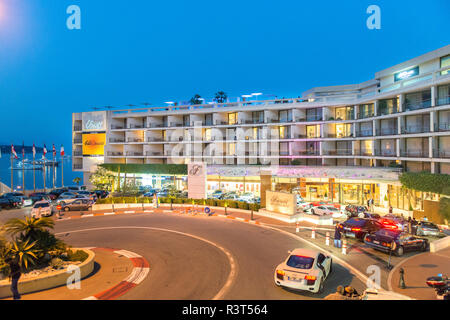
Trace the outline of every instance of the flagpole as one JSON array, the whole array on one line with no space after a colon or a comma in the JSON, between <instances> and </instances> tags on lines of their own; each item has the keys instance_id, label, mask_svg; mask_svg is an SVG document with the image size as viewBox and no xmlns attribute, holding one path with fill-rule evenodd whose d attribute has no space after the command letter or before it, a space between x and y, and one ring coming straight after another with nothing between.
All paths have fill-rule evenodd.
<instances>
[{"instance_id":1,"label":"flagpole","mask_svg":"<svg viewBox=\"0 0 450 320\"><path fill-rule=\"evenodd\" d=\"M52 171L53 171L52 174L52 180L53 190L55 187L55 153L53 149L53 156ZM54 150L54 145L53 148Z\"/></svg>"},{"instance_id":2,"label":"flagpole","mask_svg":"<svg viewBox=\"0 0 450 320\"><path fill-rule=\"evenodd\" d=\"M33 192L36 192L35 175L35 157L34 144L33 146Z\"/></svg>"},{"instance_id":3,"label":"flagpole","mask_svg":"<svg viewBox=\"0 0 450 320\"><path fill-rule=\"evenodd\" d=\"M61 165L62 171L61 169L62 173L61 171L62 179L62 187L64 187L64 183L63 170L63 159L61 156Z\"/></svg>"},{"instance_id":4,"label":"flagpole","mask_svg":"<svg viewBox=\"0 0 450 320\"><path fill-rule=\"evenodd\" d=\"M22 153L22 159L23 157L22 164L22 179L23 177L22 186L22 191L25 195L25 184L24 171L25 173L24 168L25 152L24 146L24 142L23 144Z\"/></svg>"},{"instance_id":5,"label":"flagpole","mask_svg":"<svg viewBox=\"0 0 450 320\"><path fill-rule=\"evenodd\" d=\"M13 183L13 154L11 150L11 192L14 192Z\"/></svg>"}]
</instances>

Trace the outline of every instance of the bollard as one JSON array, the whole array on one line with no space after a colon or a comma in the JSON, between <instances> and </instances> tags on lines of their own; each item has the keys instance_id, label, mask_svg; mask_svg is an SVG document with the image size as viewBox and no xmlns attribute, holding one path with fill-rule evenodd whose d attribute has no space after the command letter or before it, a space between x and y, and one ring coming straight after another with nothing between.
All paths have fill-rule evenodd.
<instances>
[{"instance_id":1,"label":"bollard","mask_svg":"<svg viewBox=\"0 0 450 320\"><path fill-rule=\"evenodd\" d=\"M400 275L399 284L399 288L404 289L406 288L406 286L404 278L404 270L405 269L401 268L399 270Z\"/></svg>"},{"instance_id":2,"label":"bollard","mask_svg":"<svg viewBox=\"0 0 450 320\"><path fill-rule=\"evenodd\" d=\"M299 231L299 222L297 222L296 225L296 233L300 232Z\"/></svg>"},{"instance_id":3,"label":"bollard","mask_svg":"<svg viewBox=\"0 0 450 320\"><path fill-rule=\"evenodd\" d=\"M345 238L343 241L342 250L342 254L346 255L347 253L347 241Z\"/></svg>"},{"instance_id":4,"label":"bollard","mask_svg":"<svg viewBox=\"0 0 450 320\"><path fill-rule=\"evenodd\" d=\"M312 228L311 238L313 239L317 238L315 236L315 227Z\"/></svg>"},{"instance_id":5,"label":"bollard","mask_svg":"<svg viewBox=\"0 0 450 320\"><path fill-rule=\"evenodd\" d=\"M330 244L330 233L328 232L326 232L326 239L325 243L328 247Z\"/></svg>"}]
</instances>

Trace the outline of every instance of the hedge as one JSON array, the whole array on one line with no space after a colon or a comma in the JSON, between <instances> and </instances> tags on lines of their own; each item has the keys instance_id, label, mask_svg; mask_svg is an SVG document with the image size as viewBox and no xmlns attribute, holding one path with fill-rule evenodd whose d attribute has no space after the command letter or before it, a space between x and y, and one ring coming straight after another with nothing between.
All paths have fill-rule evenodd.
<instances>
[{"instance_id":1,"label":"hedge","mask_svg":"<svg viewBox=\"0 0 450 320\"><path fill-rule=\"evenodd\" d=\"M450 221L450 198L442 197L439 204L440 204L439 212L443 218L447 220L448 221Z\"/></svg>"},{"instance_id":2,"label":"hedge","mask_svg":"<svg viewBox=\"0 0 450 320\"><path fill-rule=\"evenodd\" d=\"M121 173L132 173L163 175L187 175L187 164L118 164L106 163L104 164L100 164L99 166L113 172L119 172L119 168Z\"/></svg>"},{"instance_id":3,"label":"hedge","mask_svg":"<svg viewBox=\"0 0 450 320\"><path fill-rule=\"evenodd\" d=\"M237 209L252 210L256 211L260 209L260 204L249 203L241 201L228 200L208 199L200 199L178 198L172 198L172 204L191 204L211 206L235 208ZM154 198L148 197L109 197L104 199L99 199L95 204L130 203L152 203ZM160 203L171 203L171 198L167 197L158 197Z\"/></svg>"},{"instance_id":4,"label":"hedge","mask_svg":"<svg viewBox=\"0 0 450 320\"><path fill-rule=\"evenodd\" d=\"M428 192L445 195L450 195L450 175L446 174L434 174L426 172L422 172L418 173L407 172L402 174L399 178L403 186L409 189L425 192Z\"/></svg>"}]
</instances>

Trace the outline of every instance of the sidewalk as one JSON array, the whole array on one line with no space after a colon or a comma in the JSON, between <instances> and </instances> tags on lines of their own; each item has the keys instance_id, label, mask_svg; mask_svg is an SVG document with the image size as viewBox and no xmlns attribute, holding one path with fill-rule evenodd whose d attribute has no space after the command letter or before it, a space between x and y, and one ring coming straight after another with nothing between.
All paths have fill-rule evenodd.
<instances>
[{"instance_id":1,"label":"sidewalk","mask_svg":"<svg viewBox=\"0 0 450 320\"><path fill-rule=\"evenodd\" d=\"M426 252L404 260L393 269L390 278L391 278L390 285L393 291L410 297L415 299L426 300L436 300L435 290L427 286L426 281L427 277L435 276L440 273L450 276L450 248L446 248L435 253ZM400 268L404 268L404 277L406 288L404 289L399 288L399 284L400 276L399 272Z\"/></svg>"},{"instance_id":2,"label":"sidewalk","mask_svg":"<svg viewBox=\"0 0 450 320\"><path fill-rule=\"evenodd\" d=\"M93 273L80 282L81 288L71 290L64 286L59 287L43 291L22 295L22 300L81 300L107 290L124 280L132 271L134 267L132 261L128 258L122 255L115 254L113 251L96 248L94 248L96 265L95 265ZM12 298L2 299L5 300L12 300Z\"/></svg>"}]
</instances>

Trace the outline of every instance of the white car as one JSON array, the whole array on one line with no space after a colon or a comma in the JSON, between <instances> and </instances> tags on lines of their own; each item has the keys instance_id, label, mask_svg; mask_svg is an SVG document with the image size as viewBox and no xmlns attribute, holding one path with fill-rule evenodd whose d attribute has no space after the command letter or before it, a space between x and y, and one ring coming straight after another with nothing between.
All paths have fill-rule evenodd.
<instances>
[{"instance_id":1,"label":"white car","mask_svg":"<svg viewBox=\"0 0 450 320\"><path fill-rule=\"evenodd\" d=\"M39 201L35 203L31 211L31 217L36 218L47 217L51 216L53 212L52 207L49 201L43 200L44 201Z\"/></svg>"},{"instance_id":2,"label":"white car","mask_svg":"<svg viewBox=\"0 0 450 320\"><path fill-rule=\"evenodd\" d=\"M332 206L320 205L322 206L318 206L311 208L311 213L317 215L323 216L324 215L328 215L339 214L340 217L340 213L339 209L335 208Z\"/></svg>"},{"instance_id":3,"label":"white car","mask_svg":"<svg viewBox=\"0 0 450 320\"><path fill-rule=\"evenodd\" d=\"M275 285L297 290L301 290L316 293L323 293L324 281L332 271L332 258L318 251L300 248L292 251L285 261L277 266L275 270L274 277Z\"/></svg>"},{"instance_id":4,"label":"white car","mask_svg":"<svg viewBox=\"0 0 450 320\"><path fill-rule=\"evenodd\" d=\"M300 200L301 201L297 201L297 207L303 210L304 211L308 209L312 206L311 203Z\"/></svg>"}]
</instances>

